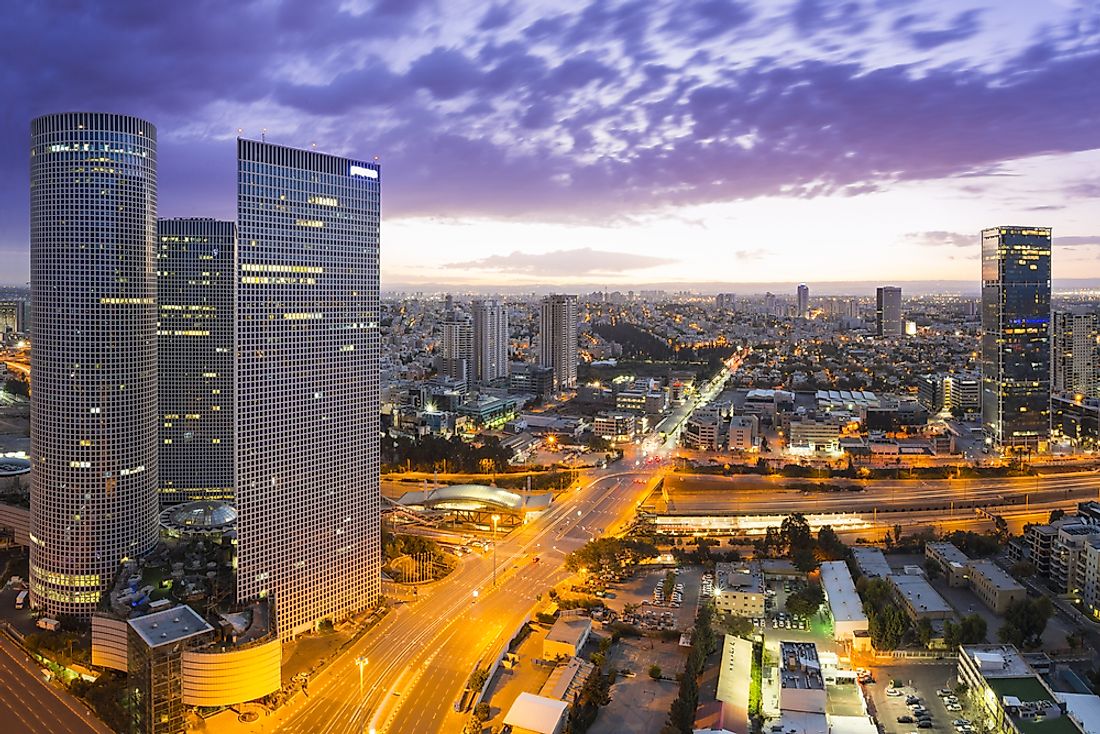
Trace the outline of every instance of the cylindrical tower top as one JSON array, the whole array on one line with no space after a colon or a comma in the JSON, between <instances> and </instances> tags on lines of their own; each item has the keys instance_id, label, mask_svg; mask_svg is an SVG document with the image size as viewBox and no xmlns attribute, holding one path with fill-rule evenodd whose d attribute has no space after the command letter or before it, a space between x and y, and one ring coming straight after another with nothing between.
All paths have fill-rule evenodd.
<instances>
[{"instance_id":1,"label":"cylindrical tower top","mask_svg":"<svg viewBox=\"0 0 1100 734\"><path fill-rule=\"evenodd\" d=\"M117 572L121 560L150 551L157 539L157 440L155 235L156 231L156 130L150 123L131 116L80 112L42 116L31 122L31 282L36 311L35 340L32 355L32 397L31 590L35 605L52 612L88 616Z\"/></svg>"}]
</instances>

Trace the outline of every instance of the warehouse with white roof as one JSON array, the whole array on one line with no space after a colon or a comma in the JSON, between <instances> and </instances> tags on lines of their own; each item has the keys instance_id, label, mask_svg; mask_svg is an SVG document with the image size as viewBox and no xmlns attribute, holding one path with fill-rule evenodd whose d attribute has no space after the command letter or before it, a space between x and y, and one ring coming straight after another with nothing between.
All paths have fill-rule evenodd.
<instances>
[{"instance_id":1,"label":"warehouse with white roof","mask_svg":"<svg viewBox=\"0 0 1100 734\"><path fill-rule=\"evenodd\" d=\"M843 560L821 563L821 581L826 600L834 623L834 639L838 642L852 642L855 636L866 636L869 627L867 618L862 609L862 603L847 565Z\"/></svg>"}]
</instances>

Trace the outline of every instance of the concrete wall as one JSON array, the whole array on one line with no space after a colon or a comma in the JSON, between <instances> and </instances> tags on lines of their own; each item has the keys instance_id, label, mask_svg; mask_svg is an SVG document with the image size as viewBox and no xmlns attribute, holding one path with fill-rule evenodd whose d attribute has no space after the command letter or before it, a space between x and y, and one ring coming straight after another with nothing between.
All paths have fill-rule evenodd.
<instances>
[{"instance_id":1,"label":"concrete wall","mask_svg":"<svg viewBox=\"0 0 1100 734\"><path fill-rule=\"evenodd\" d=\"M128 639L127 634L128 626L125 621L101 616L92 616L92 664L98 666L126 672L128 668Z\"/></svg>"}]
</instances>

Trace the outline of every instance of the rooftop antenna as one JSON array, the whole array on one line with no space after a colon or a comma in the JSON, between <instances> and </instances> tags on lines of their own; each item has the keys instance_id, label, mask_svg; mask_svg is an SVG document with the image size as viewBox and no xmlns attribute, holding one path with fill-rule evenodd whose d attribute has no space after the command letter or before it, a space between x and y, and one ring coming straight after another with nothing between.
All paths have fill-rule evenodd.
<instances>
[{"instance_id":1,"label":"rooftop antenna","mask_svg":"<svg viewBox=\"0 0 1100 734\"><path fill-rule=\"evenodd\" d=\"M240 137L243 133L243 128L238 127L237 130L238 137Z\"/></svg>"},{"instance_id":2,"label":"rooftop antenna","mask_svg":"<svg viewBox=\"0 0 1100 734\"><path fill-rule=\"evenodd\" d=\"M312 142L311 145L311 149L315 151L317 147L317 146L316 142Z\"/></svg>"},{"instance_id":3,"label":"rooftop antenna","mask_svg":"<svg viewBox=\"0 0 1100 734\"><path fill-rule=\"evenodd\" d=\"M262 128L261 134L261 138L262 142L266 142L266 128Z\"/></svg>"}]
</instances>

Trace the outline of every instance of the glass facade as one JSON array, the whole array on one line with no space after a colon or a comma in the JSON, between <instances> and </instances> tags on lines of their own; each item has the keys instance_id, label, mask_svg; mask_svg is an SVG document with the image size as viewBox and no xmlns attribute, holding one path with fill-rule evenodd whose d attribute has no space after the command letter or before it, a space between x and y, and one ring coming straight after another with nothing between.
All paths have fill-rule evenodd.
<instances>
[{"instance_id":1,"label":"glass facade","mask_svg":"<svg viewBox=\"0 0 1100 734\"><path fill-rule=\"evenodd\" d=\"M37 117L31 124L31 284L38 318L32 354L31 590L35 605L51 613L88 617L124 559L152 549L158 537L157 371L155 249L157 194L157 151L155 126L135 117L100 113L67 113Z\"/></svg>"},{"instance_id":2,"label":"glass facade","mask_svg":"<svg viewBox=\"0 0 1100 734\"><path fill-rule=\"evenodd\" d=\"M236 255L236 228L233 222L204 219L159 220L157 233L158 385L160 411L159 450L159 477L162 502L173 503L197 500L229 500L233 499L234 449L234 310Z\"/></svg>"},{"instance_id":3,"label":"glass facade","mask_svg":"<svg viewBox=\"0 0 1100 734\"><path fill-rule=\"evenodd\" d=\"M324 618L341 618L377 602L380 580L379 409L379 253L380 169L376 164L247 140L238 140L237 426L238 596L241 601L273 596L279 633L284 639L312 628Z\"/></svg>"},{"instance_id":4,"label":"glass facade","mask_svg":"<svg viewBox=\"0 0 1100 734\"><path fill-rule=\"evenodd\" d=\"M1036 227L999 227L982 231L982 416L984 429L995 445L1008 449L1037 450L1049 437L1050 407L1051 229Z\"/></svg>"}]
</instances>

